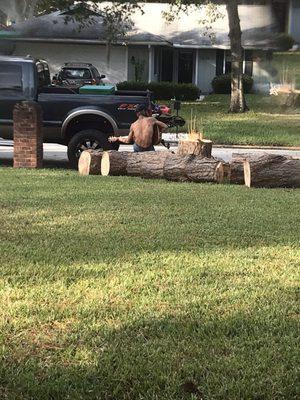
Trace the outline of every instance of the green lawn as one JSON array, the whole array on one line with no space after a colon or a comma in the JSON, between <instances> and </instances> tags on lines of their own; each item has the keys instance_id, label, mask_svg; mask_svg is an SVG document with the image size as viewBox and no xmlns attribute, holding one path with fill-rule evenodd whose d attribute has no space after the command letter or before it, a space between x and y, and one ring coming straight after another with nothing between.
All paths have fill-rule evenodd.
<instances>
[{"instance_id":1,"label":"green lawn","mask_svg":"<svg viewBox=\"0 0 300 400\"><path fill-rule=\"evenodd\" d=\"M229 114L228 111L230 99L230 95L212 95L208 96L201 102L197 103L183 104L180 113L188 122L192 111L193 116L197 116L198 126L200 128L201 120L204 127L204 133L205 137L211 139L215 144L242 145L294 146L300 146L300 114L295 112L287 113L283 113L277 103L277 98L269 96L263 96L255 94L250 94L246 96L250 108L249 112L242 114ZM187 128L187 124L183 130Z\"/></svg>"},{"instance_id":2,"label":"green lawn","mask_svg":"<svg viewBox=\"0 0 300 400\"><path fill-rule=\"evenodd\" d=\"M295 77L296 83L296 88L300 90L300 52L276 52L278 53L274 53L273 60L273 64L275 68L279 71L279 78L280 76L282 71L287 70L289 75L291 75Z\"/></svg>"},{"instance_id":3,"label":"green lawn","mask_svg":"<svg viewBox=\"0 0 300 400\"><path fill-rule=\"evenodd\" d=\"M198 127L200 127L201 119L204 126L204 132L206 137L212 139L216 144L239 145L286 146L300 146L300 110L283 110L279 103L279 99L273 96L266 96L255 94L248 94L246 97L250 111L244 114L233 115L228 113L230 98L228 95L208 95L202 103L183 104L180 114L189 121L192 111L194 116L197 116ZM282 71L288 69L289 73L295 76L297 89L300 89L300 52L286 52L284 53L274 53L273 61L273 65L278 71L278 76L274 79L279 81ZM186 125L183 130L187 129Z\"/></svg>"},{"instance_id":4,"label":"green lawn","mask_svg":"<svg viewBox=\"0 0 300 400\"><path fill-rule=\"evenodd\" d=\"M4 400L97 400L198 400L202 398L206 400L296 400L299 396L296 385L299 356L297 314L297 275L300 257L300 190L254 190L241 187L144 181L137 178L78 177L74 171L54 170L27 171L2 168L0 172L1 191L0 198L0 272L0 398Z\"/></svg>"}]
</instances>

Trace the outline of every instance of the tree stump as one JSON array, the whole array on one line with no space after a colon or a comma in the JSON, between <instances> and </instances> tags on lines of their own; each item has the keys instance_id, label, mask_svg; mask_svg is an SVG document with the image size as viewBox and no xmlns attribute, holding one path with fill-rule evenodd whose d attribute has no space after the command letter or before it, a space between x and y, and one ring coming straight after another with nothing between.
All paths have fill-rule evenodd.
<instances>
[{"instance_id":1,"label":"tree stump","mask_svg":"<svg viewBox=\"0 0 300 400\"><path fill-rule=\"evenodd\" d=\"M201 155L204 157L210 158L211 157L212 147L212 142L211 140L201 139L197 139L193 140L189 139L183 139L179 141L177 154L180 155Z\"/></svg>"},{"instance_id":2,"label":"tree stump","mask_svg":"<svg viewBox=\"0 0 300 400\"><path fill-rule=\"evenodd\" d=\"M143 153L143 157L141 157L141 164L140 173L142 178L151 179L158 179L164 177L164 167L166 159L170 156L172 156L172 153L165 151L159 151L157 152L147 152Z\"/></svg>"},{"instance_id":3,"label":"tree stump","mask_svg":"<svg viewBox=\"0 0 300 400\"><path fill-rule=\"evenodd\" d=\"M276 188L280 187L291 188L300 188L300 160L280 155L266 154L255 159L251 158L244 160L244 179L246 187L257 187Z\"/></svg>"},{"instance_id":4,"label":"tree stump","mask_svg":"<svg viewBox=\"0 0 300 400\"><path fill-rule=\"evenodd\" d=\"M128 152L121 152L114 150L110 151L108 151L104 152L102 157L101 164L101 175L104 176L113 175L111 176L118 175L127 175L127 166Z\"/></svg>"},{"instance_id":5,"label":"tree stump","mask_svg":"<svg viewBox=\"0 0 300 400\"><path fill-rule=\"evenodd\" d=\"M88 150L86 150L81 153L78 164L78 169L79 175L85 176L90 175L100 175L101 173L101 161L103 153L102 151Z\"/></svg>"},{"instance_id":6,"label":"tree stump","mask_svg":"<svg viewBox=\"0 0 300 400\"><path fill-rule=\"evenodd\" d=\"M186 163L185 169L186 175L189 181L198 182L212 182L223 183L224 179L224 172L223 163L218 160L211 158L204 158L195 156L190 158Z\"/></svg>"}]
</instances>

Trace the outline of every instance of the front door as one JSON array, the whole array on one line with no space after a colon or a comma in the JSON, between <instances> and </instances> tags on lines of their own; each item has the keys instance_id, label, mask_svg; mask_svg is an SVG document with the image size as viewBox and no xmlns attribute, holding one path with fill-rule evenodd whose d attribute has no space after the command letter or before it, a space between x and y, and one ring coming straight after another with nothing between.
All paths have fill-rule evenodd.
<instances>
[{"instance_id":1,"label":"front door","mask_svg":"<svg viewBox=\"0 0 300 400\"><path fill-rule=\"evenodd\" d=\"M194 51L189 49L185 49L183 50L179 50L178 61L178 83L193 83L193 77L194 55Z\"/></svg>"}]
</instances>

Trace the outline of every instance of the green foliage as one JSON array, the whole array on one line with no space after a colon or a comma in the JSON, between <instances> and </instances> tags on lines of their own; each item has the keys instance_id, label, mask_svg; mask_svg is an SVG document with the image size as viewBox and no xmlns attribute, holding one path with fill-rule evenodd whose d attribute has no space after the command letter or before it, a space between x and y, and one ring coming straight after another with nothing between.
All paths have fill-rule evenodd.
<instances>
[{"instance_id":1,"label":"green foliage","mask_svg":"<svg viewBox=\"0 0 300 400\"><path fill-rule=\"evenodd\" d=\"M286 51L290 50L293 46L295 42L295 41L292 36L289 35L285 33L282 33L278 35L275 40L275 44L281 52L282 51Z\"/></svg>"},{"instance_id":2,"label":"green foliage","mask_svg":"<svg viewBox=\"0 0 300 400\"><path fill-rule=\"evenodd\" d=\"M223 75L216 76L212 81L212 86L215 94L230 94L231 92L231 74L221 74ZM250 93L253 85L253 78L247 74L243 74L243 78L244 90L245 93Z\"/></svg>"},{"instance_id":3,"label":"green foliage","mask_svg":"<svg viewBox=\"0 0 300 400\"><path fill-rule=\"evenodd\" d=\"M199 96L199 88L192 84L179 84L171 82L153 82L149 83L145 82L126 81L117 84L118 90L149 90L153 92L156 99L169 100L173 98L184 101L191 101L196 100Z\"/></svg>"},{"instance_id":4,"label":"green foliage","mask_svg":"<svg viewBox=\"0 0 300 400\"><path fill-rule=\"evenodd\" d=\"M240 399L297 400L297 368L299 359L297 282L300 253L299 190L254 190L232 185L184 184L125 177L79 177L75 171L57 170L28 171L1 167L0 218L0 309L1 323L0 346L0 398L7 400L142 400Z\"/></svg>"}]
</instances>

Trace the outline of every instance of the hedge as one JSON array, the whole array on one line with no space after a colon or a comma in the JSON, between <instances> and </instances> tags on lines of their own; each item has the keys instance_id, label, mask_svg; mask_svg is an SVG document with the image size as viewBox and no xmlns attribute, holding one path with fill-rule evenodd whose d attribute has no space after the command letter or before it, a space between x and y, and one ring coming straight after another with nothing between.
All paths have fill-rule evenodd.
<instances>
[{"instance_id":1,"label":"hedge","mask_svg":"<svg viewBox=\"0 0 300 400\"><path fill-rule=\"evenodd\" d=\"M225 74L217 76L212 80L212 85L214 92L214 93L221 94L230 94L231 92L231 74ZM244 92L246 93L250 93L252 89L253 85L253 79L250 75L243 74L243 78Z\"/></svg>"},{"instance_id":2,"label":"hedge","mask_svg":"<svg viewBox=\"0 0 300 400\"><path fill-rule=\"evenodd\" d=\"M148 89L153 92L156 99L167 100L174 98L178 100L185 101L191 101L195 100L199 97L200 91L198 87L192 84L181 84L170 82L153 82L149 83L145 82L125 81L117 84L117 90L135 90L144 91Z\"/></svg>"},{"instance_id":3,"label":"hedge","mask_svg":"<svg viewBox=\"0 0 300 400\"><path fill-rule=\"evenodd\" d=\"M295 43L295 41L292 36L289 35L285 33L281 33L280 35L279 33L275 39L275 45L282 51L287 51L291 49Z\"/></svg>"}]
</instances>

